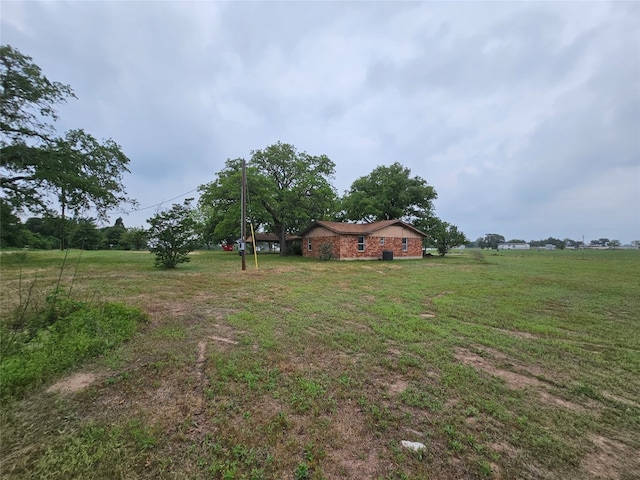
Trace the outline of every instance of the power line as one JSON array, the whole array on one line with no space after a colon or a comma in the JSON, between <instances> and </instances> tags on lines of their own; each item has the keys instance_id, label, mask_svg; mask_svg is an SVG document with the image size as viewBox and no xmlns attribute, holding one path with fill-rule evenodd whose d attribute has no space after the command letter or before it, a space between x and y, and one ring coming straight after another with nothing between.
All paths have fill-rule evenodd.
<instances>
[{"instance_id":1,"label":"power line","mask_svg":"<svg viewBox=\"0 0 640 480\"><path fill-rule=\"evenodd\" d=\"M142 211L154 208L156 208L164 204L185 196L198 190L198 188L196 188L189 191L179 195L170 199L164 200L163 201L156 204L131 210L123 212L128 214Z\"/></svg>"}]
</instances>

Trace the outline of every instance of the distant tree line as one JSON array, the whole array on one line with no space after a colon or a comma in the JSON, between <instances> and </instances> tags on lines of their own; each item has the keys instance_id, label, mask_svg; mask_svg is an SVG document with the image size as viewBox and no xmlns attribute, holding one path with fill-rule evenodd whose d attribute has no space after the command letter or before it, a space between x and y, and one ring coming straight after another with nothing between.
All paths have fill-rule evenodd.
<instances>
[{"instance_id":1,"label":"distant tree line","mask_svg":"<svg viewBox=\"0 0 640 480\"><path fill-rule=\"evenodd\" d=\"M548 245L553 245L556 249L575 248L582 248L586 246L593 247L605 247L614 248L622 246L620 240L610 240L607 238L602 238L595 240L591 240L587 245L582 241L569 238L561 239L550 237L540 240L533 240L527 241L520 239L511 239L506 241L504 236L497 234L487 234L483 237L480 237L473 241L467 243L467 246L474 248L489 249L497 249L500 244L505 243L527 243L533 248L537 248L544 247Z\"/></svg>"},{"instance_id":2,"label":"distant tree line","mask_svg":"<svg viewBox=\"0 0 640 480\"><path fill-rule=\"evenodd\" d=\"M23 223L18 218L11 214L3 203L1 207L0 223L2 227L0 231L0 247L5 247L40 249L44 250L59 249L62 244L67 248L75 248L87 250L117 249L122 250L143 250L147 248L147 231L140 227L126 228L123 223L122 218L118 218L113 226L103 227L98 226L95 218L62 218L58 216L30 217Z\"/></svg>"}]
</instances>

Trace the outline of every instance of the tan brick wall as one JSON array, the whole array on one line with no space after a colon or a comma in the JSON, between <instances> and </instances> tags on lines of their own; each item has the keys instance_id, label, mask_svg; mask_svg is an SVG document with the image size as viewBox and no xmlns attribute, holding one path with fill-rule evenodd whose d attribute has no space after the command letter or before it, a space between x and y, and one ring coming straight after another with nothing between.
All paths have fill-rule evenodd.
<instances>
[{"instance_id":1,"label":"tan brick wall","mask_svg":"<svg viewBox=\"0 0 640 480\"><path fill-rule=\"evenodd\" d=\"M308 243L309 237L303 238L303 256L308 257L318 257L320 254L320 246L325 243L330 243L333 248L333 254L335 258L344 259L381 259L384 251L389 250L393 252L394 258L422 258L422 239L408 237L408 251L402 252L402 238L392 237L385 237L384 245L380 245L380 236L371 236L365 237L365 248L363 252L358 250L358 235L345 235L341 236L333 235L335 236L315 237L311 237L311 250L308 250Z\"/></svg>"}]
</instances>

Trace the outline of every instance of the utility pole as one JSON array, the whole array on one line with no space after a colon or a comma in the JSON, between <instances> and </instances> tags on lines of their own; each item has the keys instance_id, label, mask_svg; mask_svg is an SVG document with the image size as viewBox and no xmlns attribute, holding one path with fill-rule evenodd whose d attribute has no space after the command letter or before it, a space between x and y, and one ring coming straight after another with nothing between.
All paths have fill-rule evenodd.
<instances>
[{"instance_id":1,"label":"utility pole","mask_svg":"<svg viewBox=\"0 0 640 480\"><path fill-rule=\"evenodd\" d=\"M241 202L241 231L240 252L242 264L242 270L245 271L246 269L245 245L246 233L246 161L242 160Z\"/></svg>"}]
</instances>

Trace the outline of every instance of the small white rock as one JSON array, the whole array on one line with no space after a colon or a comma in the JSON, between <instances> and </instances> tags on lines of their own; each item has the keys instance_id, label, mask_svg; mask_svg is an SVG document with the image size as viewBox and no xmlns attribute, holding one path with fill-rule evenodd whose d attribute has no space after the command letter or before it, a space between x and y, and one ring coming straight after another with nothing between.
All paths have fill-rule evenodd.
<instances>
[{"instance_id":1,"label":"small white rock","mask_svg":"<svg viewBox=\"0 0 640 480\"><path fill-rule=\"evenodd\" d=\"M403 440L402 439L401 444L401 445L406 448L413 449L411 450L417 451L425 448L425 444L418 442L414 442Z\"/></svg>"}]
</instances>

